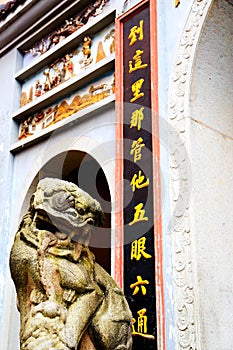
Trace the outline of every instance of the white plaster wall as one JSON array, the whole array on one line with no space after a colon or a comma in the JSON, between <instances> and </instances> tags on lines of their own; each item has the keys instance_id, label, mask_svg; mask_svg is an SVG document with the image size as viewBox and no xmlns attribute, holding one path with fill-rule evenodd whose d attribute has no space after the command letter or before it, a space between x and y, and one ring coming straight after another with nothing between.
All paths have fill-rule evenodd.
<instances>
[{"instance_id":1,"label":"white plaster wall","mask_svg":"<svg viewBox=\"0 0 233 350\"><path fill-rule=\"evenodd\" d=\"M191 202L192 206L192 228L196 249L194 259L196 265L197 279L196 291L198 295L199 302L200 342L202 350L233 350L233 256L232 251L233 245L233 122L233 7L226 0L214 1L207 19L197 49L196 59L194 64L190 98L191 108L191 141L192 181L193 185Z\"/></svg>"},{"instance_id":2,"label":"white plaster wall","mask_svg":"<svg viewBox=\"0 0 233 350\"><path fill-rule=\"evenodd\" d=\"M1 122L0 133L0 331L1 347L5 337L5 327L4 320L2 316L5 312L5 301L8 300L8 296L6 292L7 279L8 259L10 229L11 215L11 196L12 180L13 158L9 151L9 149L11 142L11 138L15 131L11 116L15 92L11 85L16 68L16 52L12 52L1 58L0 71L0 118ZM8 312L5 319L9 320L10 316Z\"/></svg>"}]
</instances>

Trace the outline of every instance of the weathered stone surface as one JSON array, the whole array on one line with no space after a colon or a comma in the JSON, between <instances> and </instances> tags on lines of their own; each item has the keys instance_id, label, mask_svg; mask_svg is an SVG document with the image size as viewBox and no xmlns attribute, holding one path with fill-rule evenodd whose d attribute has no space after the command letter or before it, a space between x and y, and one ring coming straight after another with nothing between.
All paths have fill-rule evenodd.
<instances>
[{"instance_id":1,"label":"weathered stone surface","mask_svg":"<svg viewBox=\"0 0 233 350\"><path fill-rule=\"evenodd\" d=\"M23 218L15 237L14 243L11 251L10 262L11 273L16 287L21 321L21 330L20 334L21 350L48 350L57 349L61 350L86 349L116 350L131 349L132 340L131 335L131 313L122 292L110 275L100 266L96 263L93 255L88 247L89 240L95 226L102 225L104 218L100 204L74 184L56 179L47 178L40 181L36 191L32 197L29 210Z\"/></svg>"}]
</instances>

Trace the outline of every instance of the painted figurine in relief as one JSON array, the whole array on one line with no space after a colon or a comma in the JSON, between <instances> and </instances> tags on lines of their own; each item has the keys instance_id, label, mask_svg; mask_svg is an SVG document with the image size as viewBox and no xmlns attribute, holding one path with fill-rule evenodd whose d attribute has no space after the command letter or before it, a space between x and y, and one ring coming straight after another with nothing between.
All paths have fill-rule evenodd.
<instances>
[{"instance_id":1,"label":"painted figurine in relief","mask_svg":"<svg viewBox=\"0 0 233 350\"><path fill-rule=\"evenodd\" d=\"M91 43L92 41L90 37L89 36L85 36L83 41L84 41L82 49L82 51L84 55L87 59L90 57L91 53Z\"/></svg>"},{"instance_id":2,"label":"painted figurine in relief","mask_svg":"<svg viewBox=\"0 0 233 350\"><path fill-rule=\"evenodd\" d=\"M35 89L34 96L36 97L40 97L42 94L42 84L41 86L40 81L41 80L37 79L35 85Z\"/></svg>"},{"instance_id":3,"label":"painted figurine in relief","mask_svg":"<svg viewBox=\"0 0 233 350\"><path fill-rule=\"evenodd\" d=\"M80 26L77 25L75 20L72 18L68 19L70 20L66 20L64 26L60 28L51 34L48 38L49 44L47 48L47 51L51 48L56 45L70 35L76 31Z\"/></svg>"},{"instance_id":4,"label":"painted figurine in relief","mask_svg":"<svg viewBox=\"0 0 233 350\"><path fill-rule=\"evenodd\" d=\"M109 33L105 36L105 40L107 40L111 38L112 40L111 44L110 45L110 52L111 54L115 52L115 29L113 29L115 28L111 29Z\"/></svg>"},{"instance_id":5,"label":"painted figurine in relief","mask_svg":"<svg viewBox=\"0 0 233 350\"><path fill-rule=\"evenodd\" d=\"M71 61L71 57L68 53L65 57L64 65L63 66L64 76L64 80L66 80L70 79L73 75L73 62Z\"/></svg>"},{"instance_id":6,"label":"painted figurine in relief","mask_svg":"<svg viewBox=\"0 0 233 350\"><path fill-rule=\"evenodd\" d=\"M52 77L52 88L57 86L58 85L62 82L62 74L61 70L58 66L58 65L55 64L52 66L54 73Z\"/></svg>"},{"instance_id":7,"label":"painted figurine in relief","mask_svg":"<svg viewBox=\"0 0 233 350\"><path fill-rule=\"evenodd\" d=\"M97 263L88 246L89 240L95 226L101 226L104 219L103 213L99 203L76 185L59 179L45 178L40 181L35 192L32 197L29 210L23 218L15 237L10 256L10 266L17 293L17 304L21 318L21 327L20 334L21 350L50 350L54 349L65 350L128 350L132 348L131 313L123 293L108 273Z\"/></svg>"},{"instance_id":8,"label":"painted figurine in relief","mask_svg":"<svg viewBox=\"0 0 233 350\"><path fill-rule=\"evenodd\" d=\"M84 57L84 59L80 61L82 69L83 68L84 68L90 64L91 64L93 59L89 56L91 56L91 46L92 40L89 36L85 36L83 40L82 52Z\"/></svg>"},{"instance_id":9,"label":"painted figurine in relief","mask_svg":"<svg viewBox=\"0 0 233 350\"><path fill-rule=\"evenodd\" d=\"M44 77L45 75L45 80L43 85L43 89L45 93L46 92L50 90L51 88L52 83L51 85L50 69L47 69L47 70L43 72Z\"/></svg>"},{"instance_id":10,"label":"painted figurine in relief","mask_svg":"<svg viewBox=\"0 0 233 350\"><path fill-rule=\"evenodd\" d=\"M32 120L32 117L29 117L29 118L23 121L20 127L19 134L19 140L25 139L26 137L30 136L29 133L29 125Z\"/></svg>"},{"instance_id":11,"label":"painted figurine in relief","mask_svg":"<svg viewBox=\"0 0 233 350\"><path fill-rule=\"evenodd\" d=\"M63 37L64 36L66 37L72 34L76 31L77 31L77 29L81 27L81 26L79 22L72 18L68 19L70 20L66 20L66 22L62 30Z\"/></svg>"},{"instance_id":12,"label":"painted figurine in relief","mask_svg":"<svg viewBox=\"0 0 233 350\"><path fill-rule=\"evenodd\" d=\"M48 37L48 41L49 43L47 47L47 48L46 52L47 51L51 48L57 45L61 40L60 36L60 32L59 30L53 33Z\"/></svg>"}]
</instances>

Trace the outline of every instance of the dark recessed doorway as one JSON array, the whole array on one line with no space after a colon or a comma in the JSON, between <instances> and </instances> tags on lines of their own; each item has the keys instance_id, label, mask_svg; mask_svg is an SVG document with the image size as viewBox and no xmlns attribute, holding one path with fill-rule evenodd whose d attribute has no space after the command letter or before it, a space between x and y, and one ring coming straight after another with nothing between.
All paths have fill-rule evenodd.
<instances>
[{"instance_id":1,"label":"dark recessed doorway","mask_svg":"<svg viewBox=\"0 0 233 350\"><path fill-rule=\"evenodd\" d=\"M94 253L96 261L107 271L111 274L111 198L109 188L106 177L102 169L96 160L92 157L84 152L76 151L70 151L68 152L64 152L59 154L48 162L47 162L38 175L39 180L45 177L53 177L58 178L75 183L77 185L82 189L90 194L94 198L99 201L105 214L105 222L104 227L98 228L95 231L90 242L90 250Z\"/></svg>"}]
</instances>

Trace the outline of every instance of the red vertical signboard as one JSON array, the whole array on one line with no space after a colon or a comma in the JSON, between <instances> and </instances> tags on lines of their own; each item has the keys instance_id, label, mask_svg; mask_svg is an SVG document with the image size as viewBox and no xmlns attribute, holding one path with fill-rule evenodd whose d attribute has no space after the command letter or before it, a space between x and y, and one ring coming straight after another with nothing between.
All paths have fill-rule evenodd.
<instances>
[{"instance_id":1,"label":"red vertical signboard","mask_svg":"<svg viewBox=\"0 0 233 350\"><path fill-rule=\"evenodd\" d=\"M155 49L154 33L156 29L155 22L154 1L144 1L117 19L117 43L116 72L117 128L117 137L118 141L117 152L117 164L116 183L122 183L122 188L117 188L117 197L120 201L121 205L116 215L116 226L117 238L122 244L123 249L119 248L116 255L116 266L118 281L124 287L124 291L133 315L132 321L133 349L163 349L163 342L162 271L161 246L161 226L160 203L158 122L157 117L157 73L157 67Z\"/></svg>"}]
</instances>

